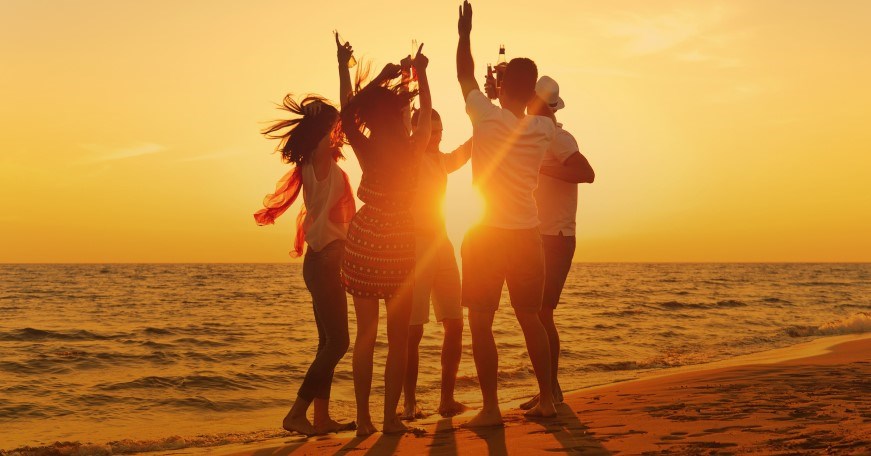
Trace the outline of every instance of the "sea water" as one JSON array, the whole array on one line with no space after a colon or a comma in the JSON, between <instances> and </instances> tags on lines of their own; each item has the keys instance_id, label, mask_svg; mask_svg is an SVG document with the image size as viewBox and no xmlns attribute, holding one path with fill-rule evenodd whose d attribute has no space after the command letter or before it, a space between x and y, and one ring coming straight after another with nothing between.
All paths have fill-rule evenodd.
<instances>
[{"instance_id":1,"label":"sea water","mask_svg":"<svg viewBox=\"0 0 871 456\"><path fill-rule=\"evenodd\" d=\"M140 451L253 440L282 435L280 426L316 350L317 338L310 298L304 286L299 264L122 264L116 265L0 265L0 449L50 445L56 442L92 442L96 452ZM823 336L871 330L871 264L574 264L555 315L562 339L560 379L565 391L627 379L658 369L702 363L780 347ZM527 397L536 391L535 380L520 329L512 313L506 290L493 327L499 351L499 393L501 402ZM417 397L423 410L431 412L438 406L442 328L435 320L424 327ZM355 419L350 351L336 369L332 397L333 416L341 420ZM474 407L480 400L467 327L456 398ZM383 406L383 372L386 353L385 312L382 304L371 405L378 424ZM355 329L354 311L349 301L352 346Z\"/></svg>"}]
</instances>

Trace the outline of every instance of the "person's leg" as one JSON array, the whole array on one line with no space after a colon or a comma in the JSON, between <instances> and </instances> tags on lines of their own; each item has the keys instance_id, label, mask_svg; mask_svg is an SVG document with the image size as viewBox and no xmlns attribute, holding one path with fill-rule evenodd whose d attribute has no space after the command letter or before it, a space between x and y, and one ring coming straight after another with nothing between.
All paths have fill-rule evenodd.
<instances>
[{"instance_id":1,"label":"person's leg","mask_svg":"<svg viewBox=\"0 0 871 456\"><path fill-rule=\"evenodd\" d=\"M539 318L538 313L534 311L515 309L515 314L523 332L528 353L534 369L539 389L539 403L527 412L527 416L535 416L548 417L555 416L556 412L553 399L550 350L547 333Z\"/></svg>"},{"instance_id":2,"label":"person's leg","mask_svg":"<svg viewBox=\"0 0 871 456\"><path fill-rule=\"evenodd\" d=\"M562 403L563 397L558 378L558 369L561 344L554 318L554 308L543 306L539 313L539 318L546 331L548 338L548 343L550 351L552 386L553 397L555 403Z\"/></svg>"},{"instance_id":3,"label":"person's leg","mask_svg":"<svg viewBox=\"0 0 871 456\"><path fill-rule=\"evenodd\" d=\"M529 230L514 230L511 235L513 248L509 250L508 270L506 277L511 303L524 335L528 353L534 369L539 388L539 404L528 411L527 416L551 417L556 415L556 411L553 403L551 361L548 335L538 315L542 303L544 287L544 255L540 237L536 229Z\"/></svg>"},{"instance_id":4,"label":"person's leg","mask_svg":"<svg viewBox=\"0 0 871 456\"><path fill-rule=\"evenodd\" d=\"M303 280L312 298L312 304L316 327L318 332L318 347L315 358L307 371L303 382L298 391L297 398L289 411L283 420L282 427L287 431L301 433L307 435L312 435L316 433L314 427L308 419L307 414L308 409L318 392L318 382L324 373L317 362L326 344L326 335L318 313L318 308L322 297L318 292L317 276L322 266L321 255L317 252L307 249L304 259L303 268Z\"/></svg>"},{"instance_id":5,"label":"person's leg","mask_svg":"<svg viewBox=\"0 0 871 456\"><path fill-rule=\"evenodd\" d=\"M415 237L415 259L412 304L410 315L410 320L408 344L408 361L403 388L404 394L404 406L401 418L407 420L424 416L416 401L416 389L419 365L419 346L423 333L423 325L429 322L430 301L433 285L435 257L434 244L434 237L431 233L419 232Z\"/></svg>"},{"instance_id":6,"label":"person's leg","mask_svg":"<svg viewBox=\"0 0 871 456\"><path fill-rule=\"evenodd\" d=\"M406 373L403 391L404 393L404 407L401 417L404 421L423 417L423 412L417 404L416 397L416 389L418 377L419 361L419 347L423 334L423 324L409 324L407 364Z\"/></svg>"},{"instance_id":7,"label":"person's leg","mask_svg":"<svg viewBox=\"0 0 871 456\"><path fill-rule=\"evenodd\" d=\"M462 354L463 314L461 304L461 288L460 275L453 247L446 235L439 236L436 270L432 288L433 305L437 321L443 323L444 335L441 357L441 397L438 409L439 414L446 417L456 415L467 410L466 406L456 401L454 397L456 378Z\"/></svg>"},{"instance_id":8,"label":"person's leg","mask_svg":"<svg viewBox=\"0 0 871 456\"><path fill-rule=\"evenodd\" d=\"M463 267L462 305L469 308L469 323L472 339L473 356L484 403L478 414L462 426L467 427L477 427L494 426L503 424L497 393L498 354L492 330L493 318L498 307L505 274L505 261L504 253L508 246L500 244L500 230L482 227L475 227L468 232L462 245Z\"/></svg>"},{"instance_id":9,"label":"person's leg","mask_svg":"<svg viewBox=\"0 0 871 456\"><path fill-rule=\"evenodd\" d=\"M354 346L352 363L354 386L357 409L357 435L369 435L377 431L372 422L369 404L369 399L371 390L373 366L373 358L378 326L379 304L378 299L370 298L362 298L354 296L353 301L357 322L357 332Z\"/></svg>"},{"instance_id":10,"label":"person's leg","mask_svg":"<svg viewBox=\"0 0 871 456\"><path fill-rule=\"evenodd\" d=\"M403 284L394 296L386 300L387 312L387 327L388 351L385 369L385 392L383 433L389 433L405 432L408 428L400 420L396 410L402 391L407 367L408 337L412 300L411 279L407 283Z\"/></svg>"},{"instance_id":11,"label":"person's leg","mask_svg":"<svg viewBox=\"0 0 871 456\"><path fill-rule=\"evenodd\" d=\"M561 403L563 399L562 391L558 378L558 370L560 351L560 340L554 317L555 310L560 300L561 293L572 264L573 255L575 250L575 236L547 235L541 235L545 264L545 282L541 309L539 313L539 317L547 332L550 348L552 368L552 379L554 399L556 403ZM537 395L519 407L528 410L537 404L539 395Z\"/></svg>"},{"instance_id":12,"label":"person's leg","mask_svg":"<svg viewBox=\"0 0 871 456\"><path fill-rule=\"evenodd\" d=\"M464 426L469 427L479 427L499 425L503 423L498 401L497 385L498 363L498 353L492 331L492 327L495 311L481 311L470 309L469 316L469 322L472 339L473 356L483 399L483 405L481 411Z\"/></svg>"},{"instance_id":13,"label":"person's leg","mask_svg":"<svg viewBox=\"0 0 871 456\"><path fill-rule=\"evenodd\" d=\"M454 396L457 375L462 353L462 335L464 324L462 319L449 318L443 320L444 336L441 358L442 373L441 378L441 398L438 413L445 417L457 415L468 409L465 405L457 401Z\"/></svg>"},{"instance_id":14,"label":"person's leg","mask_svg":"<svg viewBox=\"0 0 871 456\"><path fill-rule=\"evenodd\" d=\"M332 432L347 428L347 425L336 422L330 417L328 408L332 382L335 367L348 350L349 344L348 311L347 298L340 280L340 270L345 243L337 241L324 248L324 267L320 269L314 281L316 292L319 296L316 312L324 336L324 345L315 362L326 371L318 386L314 402L314 427L319 434Z\"/></svg>"}]
</instances>

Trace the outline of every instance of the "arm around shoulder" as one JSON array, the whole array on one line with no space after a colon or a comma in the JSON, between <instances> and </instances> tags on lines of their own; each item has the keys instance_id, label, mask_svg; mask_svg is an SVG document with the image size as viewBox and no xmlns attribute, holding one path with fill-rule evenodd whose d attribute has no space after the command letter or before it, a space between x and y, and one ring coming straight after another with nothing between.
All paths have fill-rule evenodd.
<instances>
[{"instance_id":1,"label":"arm around shoulder","mask_svg":"<svg viewBox=\"0 0 871 456\"><path fill-rule=\"evenodd\" d=\"M559 166L542 166L539 173L570 183L593 183L595 179L595 173L589 162L579 151L575 151Z\"/></svg>"}]
</instances>

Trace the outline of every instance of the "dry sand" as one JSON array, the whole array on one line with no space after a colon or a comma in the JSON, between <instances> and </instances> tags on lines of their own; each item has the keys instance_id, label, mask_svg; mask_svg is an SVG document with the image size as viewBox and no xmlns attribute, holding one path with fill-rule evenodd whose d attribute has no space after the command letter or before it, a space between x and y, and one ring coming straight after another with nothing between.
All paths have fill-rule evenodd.
<instances>
[{"instance_id":1,"label":"dry sand","mask_svg":"<svg viewBox=\"0 0 871 456\"><path fill-rule=\"evenodd\" d=\"M871 454L871 336L843 336L822 339L790 348L742 357L692 370L686 368L653 377L578 391L567 395L565 404L560 405L558 419L530 423L509 403L502 408L507 422L504 427L474 431L456 428L473 415L417 422L426 432L401 436L374 435L357 439L351 434L308 439L291 436L285 439L223 449L225 454L266 456L328 454L349 455L451 455L612 454Z\"/></svg>"}]
</instances>

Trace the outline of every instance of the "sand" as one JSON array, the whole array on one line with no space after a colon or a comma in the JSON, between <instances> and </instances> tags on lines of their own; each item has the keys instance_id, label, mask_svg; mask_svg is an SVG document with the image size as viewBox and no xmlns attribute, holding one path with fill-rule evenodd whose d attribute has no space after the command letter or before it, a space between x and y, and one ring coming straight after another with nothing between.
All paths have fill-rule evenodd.
<instances>
[{"instance_id":1,"label":"sand","mask_svg":"<svg viewBox=\"0 0 871 456\"><path fill-rule=\"evenodd\" d=\"M871 454L871 335L829 337L793 347L747 356L701 367L679 369L641 379L568 393L556 419L538 422L526 421L512 403L503 406L506 426L475 431L456 427L470 418L472 413L450 419L435 418L414 423L426 432L396 436L377 434L362 439L346 434L308 439L291 435L283 439L221 449L223 454L267 456L272 455L348 454L367 455L405 454L410 455L445 455L614 454Z\"/></svg>"}]
</instances>

